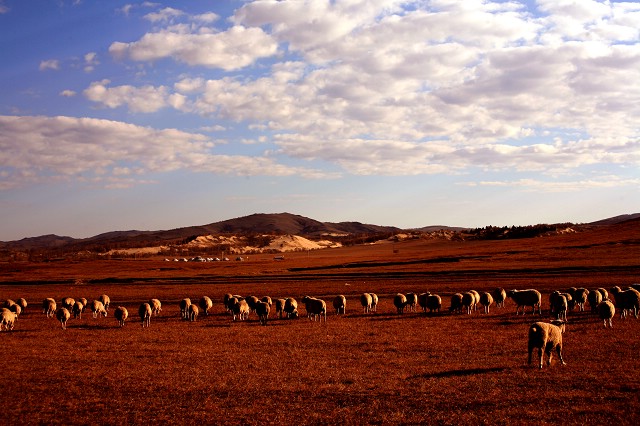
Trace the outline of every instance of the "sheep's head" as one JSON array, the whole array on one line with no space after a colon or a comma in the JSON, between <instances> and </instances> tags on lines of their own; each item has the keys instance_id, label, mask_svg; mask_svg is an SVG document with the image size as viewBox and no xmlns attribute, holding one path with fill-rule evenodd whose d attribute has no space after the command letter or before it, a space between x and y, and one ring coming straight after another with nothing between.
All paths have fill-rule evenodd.
<instances>
[{"instance_id":1,"label":"sheep's head","mask_svg":"<svg viewBox=\"0 0 640 426\"><path fill-rule=\"evenodd\" d=\"M566 321L562 320L554 320L550 322L552 324L559 327L561 331L561 333L564 333L566 329L565 324L566 326Z\"/></svg>"}]
</instances>

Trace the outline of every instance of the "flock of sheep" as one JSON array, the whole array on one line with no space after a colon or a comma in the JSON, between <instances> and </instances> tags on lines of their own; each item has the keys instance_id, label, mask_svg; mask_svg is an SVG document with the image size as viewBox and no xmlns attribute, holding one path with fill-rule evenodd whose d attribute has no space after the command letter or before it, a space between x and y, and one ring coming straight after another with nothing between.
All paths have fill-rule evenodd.
<instances>
[{"instance_id":1,"label":"flock of sheep","mask_svg":"<svg viewBox=\"0 0 640 426\"><path fill-rule=\"evenodd\" d=\"M537 348L539 353L539 367L542 368L544 351L550 364L553 349L557 351L561 364L565 364L562 355L562 337L567 319L567 313L575 309L583 312L588 304L592 312L598 314L605 327L611 328L617 306L622 320L632 313L637 319L640 312L640 284L634 284L624 290L617 286L610 289L599 288L591 291L585 288L571 288L564 291L554 291L549 295L550 315L555 319L550 322L535 322L529 327L528 344L528 360L530 364L533 350ZM483 313L488 314L492 305L503 307L507 297L516 303L516 315L525 314L525 308L531 308L533 314L542 314L542 294L534 289L506 291L502 288L497 288L491 292L479 292L472 290L462 293L456 293L451 296L449 309L450 313L463 313L470 314L481 307ZM223 304L233 321L248 319L251 312L255 312L261 325L266 325L273 305L277 318L299 318L298 303L293 297L272 299L269 295L261 298L254 296L244 297L228 293L224 295ZM42 303L43 313L49 318L55 317L65 330L70 317L79 318L88 309L94 318L107 316L111 301L108 295L104 294L90 302L86 298L75 299L68 297L61 300L60 305L52 298L45 298ZM417 312L419 306L424 313L441 312L443 299L437 294L425 293L418 294L412 293L404 294L398 293L392 299L398 314L406 312ZM27 301L23 298L15 300L6 300L0 314L0 330L12 330L17 319L27 306ZM213 306L212 299L204 295L195 305L188 297L179 302L181 318L185 320L196 321L201 310L206 317ZM311 320L327 321L327 305L324 300L305 295L301 300L305 307L306 316ZM151 316L161 314L162 305L159 299L152 299L140 305L138 312L142 327L150 327ZM373 293L364 293L358 298L364 313L376 313L379 297ZM333 300L334 313L343 316L346 312L347 298L343 295L338 295ZM128 311L124 306L117 306L113 313L120 327L124 326L129 316ZM609 297L609 293L614 296L615 304Z\"/></svg>"}]
</instances>

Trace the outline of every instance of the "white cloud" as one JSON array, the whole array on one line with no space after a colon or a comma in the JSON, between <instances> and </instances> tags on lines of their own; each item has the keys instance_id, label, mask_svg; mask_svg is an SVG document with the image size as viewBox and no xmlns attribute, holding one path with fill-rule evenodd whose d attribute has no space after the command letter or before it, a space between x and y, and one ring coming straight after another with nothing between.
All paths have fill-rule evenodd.
<instances>
[{"instance_id":1,"label":"white cloud","mask_svg":"<svg viewBox=\"0 0 640 426\"><path fill-rule=\"evenodd\" d=\"M60 64L59 60L51 59L49 60L44 60L40 62L39 69L40 71L51 70L59 70L60 68Z\"/></svg>"},{"instance_id":2,"label":"white cloud","mask_svg":"<svg viewBox=\"0 0 640 426\"><path fill-rule=\"evenodd\" d=\"M180 17L186 14L183 11L169 7L167 7L157 12L153 12L148 14L144 16L144 20L145 19L153 23L164 22L170 22L179 17Z\"/></svg>"},{"instance_id":3,"label":"white cloud","mask_svg":"<svg viewBox=\"0 0 640 426\"><path fill-rule=\"evenodd\" d=\"M571 181L559 181L557 180L549 181L534 179L520 179L512 181L492 181L464 182L460 185L470 186L509 187L522 189L533 192L574 192L592 189L629 187L636 187L640 185L640 179L621 178L616 176L602 176L604 177L586 179Z\"/></svg>"},{"instance_id":4,"label":"white cloud","mask_svg":"<svg viewBox=\"0 0 640 426\"><path fill-rule=\"evenodd\" d=\"M157 111L166 106L169 98L166 87L162 86L158 87L148 86L136 87L128 85L119 86L110 88L106 86L111 82L108 80L93 82L83 93L90 101L97 102L109 108L116 108L125 105L133 112L141 112L148 113Z\"/></svg>"},{"instance_id":5,"label":"white cloud","mask_svg":"<svg viewBox=\"0 0 640 426\"><path fill-rule=\"evenodd\" d=\"M84 71L88 73L94 71L96 66L100 64L100 63L97 58L97 53L94 52L90 52L84 55Z\"/></svg>"},{"instance_id":6,"label":"white cloud","mask_svg":"<svg viewBox=\"0 0 640 426\"><path fill-rule=\"evenodd\" d=\"M74 90L70 90L66 89L68 90L62 90L64 91L60 92L60 95L64 97L73 97L77 95L77 92L73 91Z\"/></svg>"}]
</instances>

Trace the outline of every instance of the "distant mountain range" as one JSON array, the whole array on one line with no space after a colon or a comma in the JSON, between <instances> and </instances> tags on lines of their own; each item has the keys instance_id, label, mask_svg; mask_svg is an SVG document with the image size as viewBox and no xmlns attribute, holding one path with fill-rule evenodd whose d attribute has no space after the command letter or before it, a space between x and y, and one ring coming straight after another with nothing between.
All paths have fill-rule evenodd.
<instances>
[{"instance_id":1,"label":"distant mountain range","mask_svg":"<svg viewBox=\"0 0 640 426\"><path fill-rule=\"evenodd\" d=\"M9 250L53 249L75 248L80 249L93 249L100 246L139 247L150 245L176 244L203 235L235 234L239 235L264 234L281 235L285 234L302 236L311 239L325 238L329 236L391 234L403 231L403 229L391 226L383 226L353 222L322 222L302 216L289 213L279 213L277 214L254 214L204 225L157 231L117 231L100 234L89 238L79 239L54 235L46 235L7 242L0 242L0 249ZM640 218L640 213L636 213L609 218L583 225L596 226L610 225ZM428 226L410 231L431 232L439 230L461 231L465 228L442 226Z\"/></svg>"}]
</instances>

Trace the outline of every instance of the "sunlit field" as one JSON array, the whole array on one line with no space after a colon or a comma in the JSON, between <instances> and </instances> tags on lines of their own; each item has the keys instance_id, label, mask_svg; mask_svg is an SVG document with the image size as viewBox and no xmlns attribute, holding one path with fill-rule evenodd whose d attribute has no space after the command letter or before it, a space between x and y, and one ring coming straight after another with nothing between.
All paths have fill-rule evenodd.
<instances>
[{"instance_id":1,"label":"sunlit field","mask_svg":"<svg viewBox=\"0 0 640 426\"><path fill-rule=\"evenodd\" d=\"M0 405L2 424L148 424L153 423L212 424L637 424L640 419L640 320L615 316L612 330L605 330L597 316L589 312L570 311L564 341L564 367L555 356L550 367L527 366L527 330L532 321L549 320L548 296L554 289L626 286L640 281L640 231L636 225L618 233L591 233L513 241L475 242L444 242L422 241L288 254L283 262L266 255L249 256L248 261L193 264L152 259L109 261L0 264L0 299L25 297L30 304L10 332L0 333L3 350ZM302 299L305 294L325 299L329 312L326 323L308 320L300 303L300 319L277 319L273 307L268 325L262 327L253 313L247 322L233 321L221 302L225 293ZM484 315L479 310L469 315L448 313L450 295L468 290L489 291L495 288L538 288L543 294L543 315L516 315L513 301ZM95 299L105 292L112 300L108 318L94 318L87 312L79 319L70 319L66 330L42 313L41 299L69 297ZM397 292L428 292L443 296L443 310L439 313L407 312L399 316L391 300ZM202 313L194 323L180 319L178 303L185 296L195 301L206 294L215 302L209 317ZM163 311L144 329L137 316L138 306L152 297L163 301ZM381 300L376 313L363 313L358 297L364 292L377 292ZM347 314L336 316L330 303L338 293L347 296ZM119 328L112 312L117 305L126 306L130 315L124 328Z\"/></svg>"}]
</instances>

